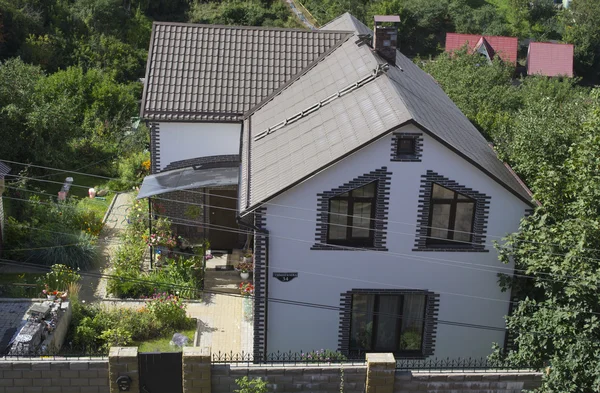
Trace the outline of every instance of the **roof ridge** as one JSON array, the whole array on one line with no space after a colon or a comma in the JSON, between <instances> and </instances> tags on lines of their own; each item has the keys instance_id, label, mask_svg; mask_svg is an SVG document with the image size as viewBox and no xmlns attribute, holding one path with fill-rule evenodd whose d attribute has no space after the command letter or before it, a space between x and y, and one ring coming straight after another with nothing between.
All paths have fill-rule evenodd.
<instances>
[{"instance_id":1,"label":"roof ridge","mask_svg":"<svg viewBox=\"0 0 600 393\"><path fill-rule=\"evenodd\" d=\"M185 27L208 28L214 28L234 30L253 30L276 31L302 32L311 33L324 33L331 34L350 33L354 34L353 31L319 30L321 29L313 30L298 28L269 27L263 26L250 26L228 25L209 24L197 23L154 21L153 26L176 26Z\"/></svg>"}]
</instances>

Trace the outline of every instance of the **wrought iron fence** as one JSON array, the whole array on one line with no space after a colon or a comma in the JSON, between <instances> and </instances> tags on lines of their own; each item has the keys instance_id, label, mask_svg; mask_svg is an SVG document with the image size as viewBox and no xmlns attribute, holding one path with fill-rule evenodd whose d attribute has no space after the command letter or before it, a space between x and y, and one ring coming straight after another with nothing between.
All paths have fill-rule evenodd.
<instances>
[{"instance_id":1,"label":"wrought iron fence","mask_svg":"<svg viewBox=\"0 0 600 393\"><path fill-rule=\"evenodd\" d=\"M486 372L509 371L529 371L534 367L526 367L517 365L504 361L491 360L486 358L446 358L442 359L434 358L428 359L396 359L396 370L415 371L444 372Z\"/></svg>"},{"instance_id":2,"label":"wrought iron fence","mask_svg":"<svg viewBox=\"0 0 600 393\"><path fill-rule=\"evenodd\" d=\"M345 355L337 352L326 350L316 350L307 352L280 352L264 354L244 353L246 352L237 353L231 352L227 353L223 352L217 352L212 354L212 364L231 364L264 365L329 365L334 364L365 365L364 355L357 354L355 355Z\"/></svg>"}]
</instances>

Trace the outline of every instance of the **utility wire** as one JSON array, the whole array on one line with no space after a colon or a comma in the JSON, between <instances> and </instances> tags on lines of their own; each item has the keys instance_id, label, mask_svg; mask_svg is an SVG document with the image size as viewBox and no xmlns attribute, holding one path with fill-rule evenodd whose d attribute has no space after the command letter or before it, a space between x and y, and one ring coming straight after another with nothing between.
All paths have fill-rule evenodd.
<instances>
[{"instance_id":1,"label":"utility wire","mask_svg":"<svg viewBox=\"0 0 600 393\"><path fill-rule=\"evenodd\" d=\"M474 270L490 272L494 274L500 274L500 270L505 270L509 274L515 271L523 272L528 274L523 275L514 273L514 276L532 279L535 278L529 274L547 275L553 277L552 273L538 272L527 272L527 270L501 266L496 266L491 269L487 269L481 265L476 263L428 257L416 256L405 254L390 252L385 253L387 254L394 255L410 261L414 258L425 260L427 262L432 261L437 264ZM193 227L204 227L218 231L242 234L246 234L249 232L230 227L198 222L192 220L178 219L177 225ZM363 248L335 245L330 245L326 243L307 241L295 238L289 238L273 235L269 235L270 237L314 244L324 245L342 250L373 251L367 248ZM543 281L559 282L563 283L565 278L580 279L579 277L571 276L561 276L560 280L537 278ZM21 199L26 202L39 203L50 205L56 205L53 203L46 203ZM60 234L71 235L71 234L53 231L47 231ZM172 218L168 216L153 215L157 217ZM193 224L186 224L181 221L193 222ZM39 230L33 227L27 227L34 230ZM151 221L159 221L152 217ZM62 246L52 246L51 248L56 248ZM179 253L185 255L190 255L187 253ZM76 206L69 206L75 208L79 208ZM18 225L24 226L22 223ZM468 266L459 266L461 265L468 265ZM470 266L476 266L471 268Z\"/></svg>"},{"instance_id":2,"label":"utility wire","mask_svg":"<svg viewBox=\"0 0 600 393\"><path fill-rule=\"evenodd\" d=\"M270 202L265 202L264 205L268 205L288 208L293 209L313 212L317 214L322 213L314 209L304 208L288 205L277 204ZM220 198L238 200L238 197L233 197L221 195L216 195L201 191L189 190L178 190L183 192L195 194L208 195ZM418 224L392 220L386 220L373 218L369 218L370 221L381 221L387 223L392 223L412 226L416 227ZM58 184L64 184L61 182L52 181L46 180L41 180L25 176L13 175L8 174L8 176L19 178L36 180L46 182ZM179 203L198 205L197 203L182 201L167 199L155 196L151 196L152 199L161 200ZM77 172L71 172L89 176L93 176L110 180L117 180L119 179L103 176ZM355 217L352 215L341 213L329 213L327 214L345 217ZM447 230L447 228L436 227L432 226L423 226L419 225L419 227L424 227L430 229L438 229ZM487 234L485 236L499 239L503 239L507 236L502 236ZM283 218L298 219L294 217L280 216L271 214L267 212L266 215ZM478 234L474 232L455 230L456 233L473 234ZM214 207L224 210L229 210L237 212L237 209L234 209L222 207ZM41 166L35 166L41 168L53 170L57 170L59 169ZM73 184L72 186L76 187L89 188L86 186L81 186ZM0 160L11 163L17 163L13 161ZM140 185L136 183L133 183L136 187ZM22 165L28 165L24 163L18 163ZM164 189L168 189L168 187L160 187ZM116 191L108 190L114 192Z\"/></svg>"},{"instance_id":3,"label":"utility wire","mask_svg":"<svg viewBox=\"0 0 600 393\"><path fill-rule=\"evenodd\" d=\"M387 252L386 255L395 256L411 261L415 258L421 259L427 262L443 265L480 271L490 272L494 274L501 274L500 270L505 270L509 273L502 274L509 274L515 271L526 273L527 274L521 274L513 273L514 276L523 278L534 279L533 274L544 275L552 277L559 276L555 274L542 272L529 272L524 269L513 268L501 266L496 266L491 269L487 269L481 265L475 263L438 258L424 257L391 252ZM177 221L177 225L193 227L204 227L218 231L242 234L247 234L248 232L231 227L202 223L191 220L180 219L180 221L189 221L195 224L185 224ZM295 238L289 238L273 235L269 237L313 244L325 245L342 250L373 251L367 248L363 248L334 245L319 242L307 241ZM564 283L566 278L581 280L580 277L565 275L558 280L539 278L536 279L543 281ZM21 199L26 202L39 203L51 205L56 205L53 203L46 203ZM68 235L74 235L71 234L53 231L47 231L49 232ZM173 251L173 253L185 255L190 255L189 253L177 252ZM168 216L154 215L160 217L171 218ZM53 246L47 248L57 248L62 246ZM27 227L34 230L39 230L33 227ZM459 265L468 265L476 267L461 266ZM153 221L158 221L158 219L150 219ZM76 205L71 207L78 208ZM20 198L11 198L15 200Z\"/></svg>"},{"instance_id":4,"label":"utility wire","mask_svg":"<svg viewBox=\"0 0 600 393\"><path fill-rule=\"evenodd\" d=\"M179 288L193 291L196 293L204 293L242 298L246 296L252 298L256 301L260 301L312 308L340 312L346 311L343 307L309 302L304 302L265 296L233 294L226 292L215 290L198 290L197 288L170 283L159 282L148 280L127 278L101 273L95 273L77 272L83 276L88 276L98 278L110 278L130 282L135 282L160 285L162 286L167 285L175 289ZM494 326L464 323L460 322L437 319L438 324L475 329L505 332L508 328ZM542 335L555 338L567 338L569 339L597 341L590 338L550 334L545 332L527 331L520 331L519 329L518 333L538 335ZM403 318L420 322L425 322L427 318L411 317L406 318L403 314L379 312L372 312L373 315L385 316L399 319ZM0 258L0 264L13 265L22 265L17 261ZM50 268L33 264L27 264L35 268L46 271L50 271ZM139 300L144 302L144 299Z\"/></svg>"}]
</instances>

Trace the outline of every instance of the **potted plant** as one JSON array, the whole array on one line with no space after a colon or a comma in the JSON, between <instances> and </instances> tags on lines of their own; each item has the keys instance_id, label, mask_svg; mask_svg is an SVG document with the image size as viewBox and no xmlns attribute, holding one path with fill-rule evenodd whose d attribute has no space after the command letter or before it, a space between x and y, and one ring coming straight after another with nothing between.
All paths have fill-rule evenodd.
<instances>
[{"instance_id":1,"label":"potted plant","mask_svg":"<svg viewBox=\"0 0 600 393\"><path fill-rule=\"evenodd\" d=\"M248 279L250 274L251 271L252 273L253 267L253 263L251 262L242 262L240 263L239 263L236 269L240 272L240 277L244 280Z\"/></svg>"},{"instance_id":2,"label":"potted plant","mask_svg":"<svg viewBox=\"0 0 600 393\"><path fill-rule=\"evenodd\" d=\"M46 283L45 288L44 290L43 288L42 294L46 296L48 300L53 301L55 300L58 294L58 291L49 289L49 287Z\"/></svg>"},{"instance_id":3,"label":"potted plant","mask_svg":"<svg viewBox=\"0 0 600 393\"><path fill-rule=\"evenodd\" d=\"M253 257L252 250L246 250L243 257L243 262L246 263L252 263L253 261Z\"/></svg>"}]
</instances>

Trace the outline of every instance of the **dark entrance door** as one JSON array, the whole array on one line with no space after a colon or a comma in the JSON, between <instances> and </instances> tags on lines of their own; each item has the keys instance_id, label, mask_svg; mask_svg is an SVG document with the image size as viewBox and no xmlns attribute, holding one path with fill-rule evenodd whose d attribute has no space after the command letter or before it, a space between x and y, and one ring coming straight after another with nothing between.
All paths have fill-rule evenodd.
<instances>
[{"instance_id":1,"label":"dark entrance door","mask_svg":"<svg viewBox=\"0 0 600 393\"><path fill-rule=\"evenodd\" d=\"M138 353L140 380L140 393L183 393L182 382L182 355L180 351L177 353Z\"/></svg>"},{"instance_id":2,"label":"dark entrance door","mask_svg":"<svg viewBox=\"0 0 600 393\"><path fill-rule=\"evenodd\" d=\"M209 220L210 225L209 232L209 239L212 250L230 250L238 246L239 240L238 226L236 222L237 206L237 190L222 190L214 189L209 191L210 195Z\"/></svg>"}]
</instances>

